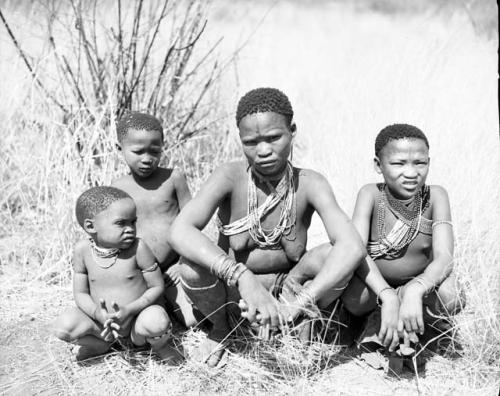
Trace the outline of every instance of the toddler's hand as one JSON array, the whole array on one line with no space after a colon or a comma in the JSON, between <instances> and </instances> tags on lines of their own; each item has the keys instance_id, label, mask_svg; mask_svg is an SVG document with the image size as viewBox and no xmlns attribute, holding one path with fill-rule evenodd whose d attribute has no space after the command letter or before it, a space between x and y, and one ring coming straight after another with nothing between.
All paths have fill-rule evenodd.
<instances>
[{"instance_id":1,"label":"toddler's hand","mask_svg":"<svg viewBox=\"0 0 500 396\"><path fill-rule=\"evenodd\" d=\"M179 264L174 264L167 269L163 275L166 289L168 287L169 287L177 285L180 281L180 268Z\"/></svg>"}]
</instances>

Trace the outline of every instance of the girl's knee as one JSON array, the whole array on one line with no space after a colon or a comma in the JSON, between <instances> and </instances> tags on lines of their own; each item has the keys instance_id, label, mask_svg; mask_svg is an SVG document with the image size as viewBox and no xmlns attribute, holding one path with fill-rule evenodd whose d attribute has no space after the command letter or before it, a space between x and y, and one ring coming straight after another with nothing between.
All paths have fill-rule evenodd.
<instances>
[{"instance_id":1,"label":"girl's knee","mask_svg":"<svg viewBox=\"0 0 500 396\"><path fill-rule=\"evenodd\" d=\"M375 308L376 304L375 302L376 298L364 283L357 276L353 276L349 284L341 298L346 309L355 316L362 316L368 313Z\"/></svg>"},{"instance_id":2,"label":"girl's knee","mask_svg":"<svg viewBox=\"0 0 500 396\"><path fill-rule=\"evenodd\" d=\"M436 292L438 299L440 305L438 310L448 315L455 315L462 311L465 306L466 302L466 297L464 291L459 287L457 283L447 279L447 280L442 283Z\"/></svg>"}]
</instances>

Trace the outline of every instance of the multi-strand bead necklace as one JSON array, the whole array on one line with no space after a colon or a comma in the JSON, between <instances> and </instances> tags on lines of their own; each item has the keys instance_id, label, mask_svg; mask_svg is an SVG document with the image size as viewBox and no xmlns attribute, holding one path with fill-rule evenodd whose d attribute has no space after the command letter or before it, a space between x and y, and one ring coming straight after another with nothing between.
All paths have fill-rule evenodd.
<instances>
[{"instance_id":1,"label":"multi-strand bead necklace","mask_svg":"<svg viewBox=\"0 0 500 396\"><path fill-rule=\"evenodd\" d=\"M431 226L431 222L423 217L422 215L428 207L430 202L429 197L429 187L424 185L411 200L404 201L396 199L390 192L384 184L380 188L380 192L378 200L377 217L377 225L379 245L383 248L384 256L391 258L398 257L401 251L411 243L415 239L418 234L419 230L430 234L432 231ZM403 236L393 243L387 240L385 225L386 225L386 210L387 206L396 216L396 217L408 226Z\"/></svg>"},{"instance_id":2,"label":"multi-strand bead necklace","mask_svg":"<svg viewBox=\"0 0 500 396\"><path fill-rule=\"evenodd\" d=\"M271 193L260 208L258 207L256 183L254 180L254 172L249 171L248 188L248 213L251 225L249 232L253 240L261 247L269 247L277 245L280 241L283 235L289 235L294 227L296 220L296 196L293 172L293 167L289 161L285 172L275 189L267 179L263 180L271 191ZM261 223L261 219L276 206L281 200L283 203L281 209L278 223L270 230L264 229Z\"/></svg>"},{"instance_id":3,"label":"multi-strand bead necklace","mask_svg":"<svg viewBox=\"0 0 500 396\"><path fill-rule=\"evenodd\" d=\"M279 247L279 242L283 236L290 240L294 240L295 236L294 232L296 220L296 195L293 168L289 161L275 189L271 183L271 180L249 168L248 173L247 204L247 216L227 225L223 225L219 222L219 231L224 235L234 235L248 230L252 238L260 248L264 248L271 249ZM261 220L271 212L282 201L282 205L278 223L270 230L265 229L262 225ZM271 192L260 207L258 205L256 179L264 182Z\"/></svg>"},{"instance_id":4,"label":"multi-strand bead necklace","mask_svg":"<svg viewBox=\"0 0 500 396\"><path fill-rule=\"evenodd\" d=\"M109 268L115 264L119 255L121 251L119 248L105 248L97 246L95 242L92 238L89 238L91 249L92 254L95 261L101 268L105 269ZM98 258L103 259L114 258L110 263L103 265Z\"/></svg>"}]
</instances>

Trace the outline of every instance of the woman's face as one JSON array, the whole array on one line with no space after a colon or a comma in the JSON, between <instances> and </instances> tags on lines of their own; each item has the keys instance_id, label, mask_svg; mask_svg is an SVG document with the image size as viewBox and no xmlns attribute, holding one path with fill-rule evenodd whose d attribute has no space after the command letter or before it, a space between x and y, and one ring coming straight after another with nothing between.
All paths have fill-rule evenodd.
<instances>
[{"instance_id":1,"label":"woman's face","mask_svg":"<svg viewBox=\"0 0 500 396\"><path fill-rule=\"evenodd\" d=\"M286 117L280 114L272 112L264 112L258 113L250 114L242 118L238 126L244 153L251 167L261 174L268 176L272 176L281 173L286 166L288 158L290 154L292 138L292 131Z\"/></svg>"}]
</instances>

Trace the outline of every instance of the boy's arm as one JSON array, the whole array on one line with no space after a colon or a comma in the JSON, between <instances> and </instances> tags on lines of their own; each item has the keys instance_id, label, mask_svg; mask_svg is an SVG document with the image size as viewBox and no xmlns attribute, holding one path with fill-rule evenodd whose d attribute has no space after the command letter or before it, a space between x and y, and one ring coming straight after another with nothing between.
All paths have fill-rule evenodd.
<instances>
[{"instance_id":1,"label":"boy's arm","mask_svg":"<svg viewBox=\"0 0 500 396\"><path fill-rule=\"evenodd\" d=\"M323 176L310 170L300 170L304 173L305 189L307 196L307 200L318 213L324 225L332 245L332 249L328 255L322 268L319 273L306 288L316 301L336 285L341 286L348 282L355 269L366 254L365 248L355 228L347 216L338 205L329 183Z\"/></svg>"},{"instance_id":2,"label":"boy's arm","mask_svg":"<svg viewBox=\"0 0 500 396\"><path fill-rule=\"evenodd\" d=\"M185 175L182 171L175 169L173 174L174 178L173 180L174 182L175 190L180 210L186 205L186 203L190 201L192 197L189 189Z\"/></svg>"},{"instance_id":3,"label":"boy's arm","mask_svg":"<svg viewBox=\"0 0 500 396\"><path fill-rule=\"evenodd\" d=\"M453 262L454 241L453 230L451 224L451 213L448 195L445 189L439 186L431 186L432 217L433 222L437 222L432 231L432 253L433 258L422 274L418 276L411 282L411 286L419 290L422 296L428 293L440 284L451 273Z\"/></svg>"},{"instance_id":4,"label":"boy's arm","mask_svg":"<svg viewBox=\"0 0 500 396\"><path fill-rule=\"evenodd\" d=\"M136 261L138 266L142 272L148 288L140 297L126 305L126 309L134 316L138 314L147 307L153 304L162 294L164 290L164 281L160 269L152 252L146 243L142 239L138 239L138 243L136 253Z\"/></svg>"}]
</instances>

